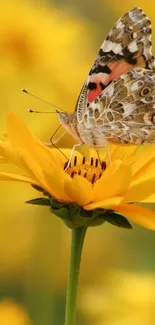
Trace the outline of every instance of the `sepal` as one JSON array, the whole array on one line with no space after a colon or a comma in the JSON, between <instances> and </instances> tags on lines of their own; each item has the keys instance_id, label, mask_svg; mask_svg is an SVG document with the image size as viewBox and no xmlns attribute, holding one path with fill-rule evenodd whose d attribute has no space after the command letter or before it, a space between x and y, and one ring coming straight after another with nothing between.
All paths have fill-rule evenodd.
<instances>
[{"instance_id":1,"label":"sepal","mask_svg":"<svg viewBox=\"0 0 155 325\"><path fill-rule=\"evenodd\" d=\"M108 222L118 227L128 229L132 229L132 227L128 220L123 216L112 210L101 210L103 209L90 210L88 211L80 207L75 204L70 203L70 204L59 202L55 199L51 197L47 197L49 198L38 198L27 201L26 203L31 204L37 205L50 206L50 211L63 220L64 223L71 229L80 227L84 226L89 227L93 227L98 226L104 223L104 222Z\"/></svg>"},{"instance_id":2,"label":"sepal","mask_svg":"<svg viewBox=\"0 0 155 325\"><path fill-rule=\"evenodd\" d=\"M24 203L26 203L35 205L50 206L51 204L49 199L45 198L37 198L35 199L29 200Z\"/></svg>"}]
</instances>

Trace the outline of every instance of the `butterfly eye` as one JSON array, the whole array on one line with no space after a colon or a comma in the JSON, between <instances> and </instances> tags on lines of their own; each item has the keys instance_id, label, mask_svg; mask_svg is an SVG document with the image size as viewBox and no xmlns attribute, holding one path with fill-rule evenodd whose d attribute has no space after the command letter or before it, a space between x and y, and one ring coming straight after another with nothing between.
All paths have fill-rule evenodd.
<instances>
[{"instance_id":1,"label":"butterfly eye","mask_svg":"<svg viewBox=\"0 0 155 325\"><path fill-rule=\"evenodd\" d=\"M145 96L151 93L151 89L149 87L145 87L141 89L143 90L140 91L140 95L143 96ZM149 99L149 96L148 97ZM151 97L151 96L150 95L150 97ZM146 98L146 100L147 100L147 99ZM149 100L148 99L148 101L149 101Z\"/></svg>"}]
</instances>

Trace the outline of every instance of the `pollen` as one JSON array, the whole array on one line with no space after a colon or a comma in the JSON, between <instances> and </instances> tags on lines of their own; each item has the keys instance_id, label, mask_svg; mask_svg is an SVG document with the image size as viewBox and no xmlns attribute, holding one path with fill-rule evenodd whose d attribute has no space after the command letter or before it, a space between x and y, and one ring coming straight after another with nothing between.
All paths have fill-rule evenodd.
<instances>
[{"instance_id":1,"label":"pollen","mask_svg":"<svg viewBox=\"0 0 155 325\"><path fill-rule=\"evenodd\" d=\"M78 175L82 176L92 183L92 185L99 179L100 179L103 173L106 168L106 163L103 161L100 162L99 159L92 157L91 157L89 161L84 157L82 158L81 163L77 162L77 156L75 156L73 161L70 165L66 171L72 178L76 175ZM65 169L68 162L66 162L64 166L64 170Z\"/></svg>"}]
</instances>

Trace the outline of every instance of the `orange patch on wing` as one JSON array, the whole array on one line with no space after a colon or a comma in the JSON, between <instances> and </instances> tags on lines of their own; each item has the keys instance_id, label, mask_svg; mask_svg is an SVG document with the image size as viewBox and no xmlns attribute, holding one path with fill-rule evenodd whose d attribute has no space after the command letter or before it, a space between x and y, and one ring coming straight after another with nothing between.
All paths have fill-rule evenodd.
<instances>
[{"instance_id":1,"label":"orange patch on wing","mask_svg":"<svg viewBox=\"0 0 155 325\"><path fill-rule=\"evenodd\" d=\"M145 68L145 62L143 57L137 55L136 58L137 58L137 62L136 65L133 65L128 63L123 59L119 61L114 61L110 63L107 65L111 71L111 73L110 74L102 73L102 72L91 76L91 82L96 83L96 88L92 90L88 90L88 103L89 103L93 102L96 98L96 97L100 95L103 90L100 84L101 83L106 87L109 83L111 81L117 80L120 76L129 71L135 68L142 67L140 68Z\"/></svg>"},{"instance_id":2,"label":"orange patch on wing","mask_svg":"<svg viewBox=\"0 0 155 325\"><path fill-rule=\"evenodd\" d=\"M116 80L122 75L132 69L133 69L133 65L129 64L126 62L124 61L126 60L122 60L117 63L114 62L114 63L109 64L109 67L112 71L110 75L112 81Z\"/></svg>"},{"instance_id":3,"label":"orange patch on wing","mask_svg":"<svg viewBox=\"0 0 155 325\"><path fill-rule=\"evenodd\" d=\"M111 72L110 74L102 73L100 73L93 75L92 74L91 81L92 82L96 84L96 88L92 90L88 90L88 101L89 103L93 102L96 98L96 97L100 95L103 90L100 84L101 83L105 86L107 86L111 80L112 81L118 79L119 76L128 71L132 69L133 66L132 66L124 61L126 60L123 60L119 61L113 62L107 66L110 68Z\"/></svg>"},{"instance_id":4,"label":"orange patch on wing","mask_svg":"<svg viewBox=\"0 0 155 325\"><path fill-rule=\"evenodd\" d=\"M97 79L96 77L95 81L93 80L94 83L96 83L96 88L92 90L88 90L88 103L89 103L93 102L96 98L102 91L102 89L100 85L101 80L100 78L97 82L96 78Z\"/></svg>"}]
</instances>

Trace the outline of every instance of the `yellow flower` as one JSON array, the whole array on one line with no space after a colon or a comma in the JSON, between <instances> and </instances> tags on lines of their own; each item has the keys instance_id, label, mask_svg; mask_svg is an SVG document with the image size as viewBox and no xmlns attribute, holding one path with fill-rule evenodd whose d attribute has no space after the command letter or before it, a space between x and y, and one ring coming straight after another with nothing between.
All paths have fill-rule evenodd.
<instances>
[{"instance_id":1,"label":"yellow flower","mask_svg":"<svg viewBox=\"0 0 155 325\"><path fill-rule=\"evenodd\" d=\"M105 324L106 319L106 325L122 325L139 324L144 325L148 324L148 318L149 320L149 324L154 324L155 320L154 309L154 290L155 278L154 273L148 272L140 272L122 271L115 269L107 274L106 275L106 280L100 280L100 284L97 286L90 286L84 291L82 296L79 301L80 308L87 318L87 322L93 324L98 325Z\"/></svg>"},{"instance_id":2,"label":"yellow flower","mask_svg":"<svg viewBox=\"0 0 155 325\"><path fill-rule=\"evenodd\" d=\"M0 324L11 325L28 325L32 324L28 316L28 315L22 306L22 305L17 304L16 302L11 299L4 299L6 300L2 300L0 304Z\"/></svg>"},{"instance_id":3,"label":"yellow flower","mask_svg":"<svg viewBox=\"0 0 155 325\"><path fill-rule=\"evenodd\" d=\"M7 161L17 165L20 169L18 174L0 172L0 180L12 180L30 183L35 187L43 190L44 194L48 194L48 199L52 197L55 209L59 209L57 203L59 202L63 212L63 208L67 206L73 206L76 211L75 207L79 207L89 218L89 212L97 212L100 217L102 210L102 223L103 221L103 211L106 219L106 212L111 212L107 220L111 222L111 220L114 216L112 211L116 212L115 217L122 215L146 228L155 230L155 212L133 203L154 202L155 198L155 174L154 170L155 164L155 151L152 145L144 147L139 149L135 146L128 146L124 147L116 146L110 146L112 162L111 166L109 164L106 151L103 151L101 158L102 163L100 164L94 153L89 159L85 159L80 153L75 152L71 165L65 173L64 168L66 159L62 153L55 149L50 149L43 144L36 138L32 135L24 124L12 111L7 111L7 140L0 140L0 161L3 163ZM67 149L63 151L66 157L70 157L70 150ZM112 223L115 223L114 219L112 219ZM91 217L94 218L94 213Z\"/></svg>"}]
</instances>

